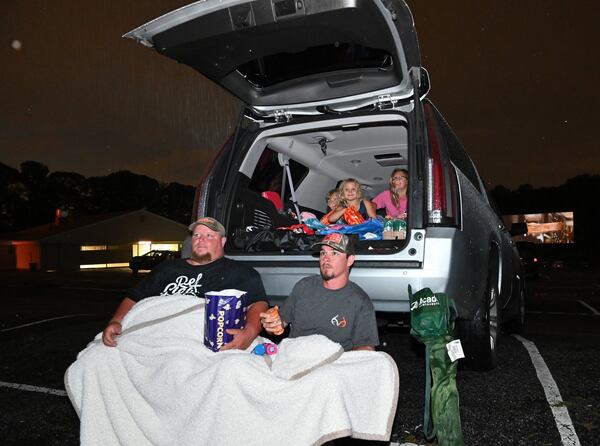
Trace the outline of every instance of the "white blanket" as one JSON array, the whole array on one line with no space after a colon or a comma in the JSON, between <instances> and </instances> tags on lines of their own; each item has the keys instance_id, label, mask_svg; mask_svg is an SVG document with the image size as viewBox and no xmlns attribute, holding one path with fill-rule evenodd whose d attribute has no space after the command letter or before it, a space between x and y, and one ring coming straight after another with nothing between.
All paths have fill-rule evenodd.
<instances>
[{"instance_id":1,"label":"white blanket","mask_svg":"<svg viewBox=\"0 0 600 446\"><path fill-rule=\"evenodd\" d=\"M399 383L397 366L391 357L383 352L356 351L343 353L340 345L318 335L281 341L277 355L260 357L245 351L213 352L203 346L204 305L195 298L183 296L160 296L146 299L135 305L123 321L123 331L116 348L103 346L100 333L81 353L65 374L65 387L81 421L81 445L226 445L319 445L332 439L348 436L362 439L389 440L397 403Z\"/></svg>"}]
</instances>

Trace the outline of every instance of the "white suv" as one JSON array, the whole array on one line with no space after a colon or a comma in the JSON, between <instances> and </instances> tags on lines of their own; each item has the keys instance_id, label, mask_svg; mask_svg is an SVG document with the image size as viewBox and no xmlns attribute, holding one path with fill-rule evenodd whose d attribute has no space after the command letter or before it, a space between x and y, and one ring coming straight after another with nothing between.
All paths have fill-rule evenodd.
<instances>
[{"instance_id":1,"label":"white suv","mask_svg":"<svg viewBox=\"0 0 600 446\"><path fill-rule=\"evenodd\" d=\"M391 170L398 167L409 170L409 195L406 240L360 240L351 278L367 291L380 315L408 312L408 286L449 293L458 306L457 333L473 366L486 370L496 365L496 346L502 321L508 328L521 329L524 318L524 286L519 257L507 231L494 211L477 170L443 117L426 97L429 90L428 73L421 67L420 54L412 16L404 0L207 0L194 3L156 19L125 34L164 55L192 67L241 99L245 105L235 132L215 158L198 187L193 216L213 216L224 223L228 231L227 256L252 264L260 273L269 297L273 303L286 298L295 282L307 275L318 273L318 264L307 243L281 244L281 231L268 229L298 223L261 193L274 188L295 215L308 211L319 217L326 211L325 194L343 178L357 178L371 198L386 188ZM248 245L244 236L248 226L261 228L262 242Z\"/></svg>"}]
</instances>

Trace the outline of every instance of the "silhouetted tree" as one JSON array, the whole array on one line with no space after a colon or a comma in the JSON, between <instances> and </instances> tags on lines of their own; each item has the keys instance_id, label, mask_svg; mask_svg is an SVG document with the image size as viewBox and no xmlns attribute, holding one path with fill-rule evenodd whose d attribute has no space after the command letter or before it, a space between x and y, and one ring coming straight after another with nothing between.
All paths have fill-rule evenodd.
<instances>
[{"instance_id":1,"label":"silhouetted tree","mask_svg":"<svg viewBox=\"0 0 600 446\"><path fill-rule=\"evenodd\" d=\"M18 170L4 164L0 162L0 231L9 231L13 229L18 218L17 214L22 213L23 204L26 198L25 194L26 190L25 186L20 181L20 174Z\"/></svg>"},{"instance_id":2,"label":"silhouetted tree","mask_svg":"<svg viewBox=\"0 0 600 446\"><path fill-rule=\"evenodd\" d=\"M152 178L127 171L116 172L107 176L86 178L78 173L68 172L54 172L50 174L47 166L35 161L26 161L21 164L21 172L0 162L0 231L4 232L23 229L53 221L55 209L60 208L72 210L74 215L86 215L146 208L151 211L185 224L190 223L195 187L175 183L160 183Z\"/></svg>"},{"instance_id":3,"label":"silhouetted tree","mask_svg":"<svg viewBox=\"0 0 600 446\"><path fill-rule=\"evenodd\" d=\"M192 205L195 194L195 187L184 185L177 183L170 183L166 185L161 186L161 194L162 198L161 203L161 209L154 211L160 214L165 215L174 220L184 224L189 224L191 220L192 209Z\"/></svg>"},{"instance_id":4,"label":"silhouetted tree","mask_svg":"<svg viewBox=\"0 0 600 446\"><path fill-rule=\"evenodd\" d=\"M54 215L55 207L48 190L48 175L49 171L48 167L41 163L34 161L26 161L20 164L20 173L21 183L25 186L26 190L24 197L28 200L25 215L20 215L19 226L35 226L40 225L52 220Z\"/></svg>"},{"instance_id":5,"label":"silhouetted tree","mask_svg":"<svg viewBox=\"0 0 600 446\"><path fill-rule=\"evenodd\" d=\"M52 201L56 208L82 210L83 188L85 181L85 177L77 173L69 172L54 172L49 175L47 180L49 192Z\"/></svg>"},{"instance_id":6,"label":"silhouetted tree","mask_svg":"<svg viewBox=\"0 0 600 446\"><path fill-rule=\"evenodd\" d=\"M0 188L16 182L20 181L20 174L18 170L0 162Z\"/></svg>"},{"instance_id":7,"label":"silhouetted tree","mask_svg":"<svg viewBox=\"0 0 600 446\"><path fill-rule=\"evenodd\" d=\"M502 185L498 185L489 191L492 196L500 213L503 214L509 214L513 213L512 202L512 192L507 188Z\"/></svg>"},{"instance_id":8,"label":"silhouetted tree","mask_svg":"<svg viewBox=\"0 0 600 446\"><path fill-rule=\"evenodd\" d=\"M48 167L41 163L34 161L26 161L20 164L21 172L21 180L27 187L32 188L39 188L44 186L48 175L49 171Z\"/></svg>"}]
</instances>

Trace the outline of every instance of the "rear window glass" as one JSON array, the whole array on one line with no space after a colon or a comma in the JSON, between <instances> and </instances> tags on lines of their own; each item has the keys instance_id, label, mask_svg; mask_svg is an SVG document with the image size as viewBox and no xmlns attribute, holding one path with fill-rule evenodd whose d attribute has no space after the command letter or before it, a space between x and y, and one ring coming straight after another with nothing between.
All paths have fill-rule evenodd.
<instances>
[{"instance_id":1,"label":"rear window glass","mask_svg":"<svg viewBox=\"0 0 600 446\"><path fill-rule=\"evenodd\" d=\"M267 147L263 152L258 162L249 184L250 189L258 192L271 191L281 193L282 187L283 171L283 167L279 164L278 153ZM293 181L294 189L296 189L308 172L307 167L295 161L290 159L289 162L291 176ZM289 180L286 179L284 200L288 200L291 194L289 188Z\"/></svg>"},{"instance_id":2,"label":"rear window glass","mask_svg":"<svg viewBox=\"0 0 600 446\"><path fill-rule=\"evenodd\" d=\"M392 58L387 51L368 47L353 43L337 43L313 47L294 53L280 53L263 57L239 66L237 70L250 82L259 87L267 87L296 78L322 73L342 70L371 68L380 69L389 68L392 64Z\"/></svg>"}]
</instances>

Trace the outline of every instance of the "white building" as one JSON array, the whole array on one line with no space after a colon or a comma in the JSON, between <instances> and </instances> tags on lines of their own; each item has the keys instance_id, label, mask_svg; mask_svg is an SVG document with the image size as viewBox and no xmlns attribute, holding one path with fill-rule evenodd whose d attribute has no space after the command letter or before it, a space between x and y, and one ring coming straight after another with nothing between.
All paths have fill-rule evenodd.
<instances>
[{"instance_id":1,"label":"white building","mask_svg":"<svg viewBox=\"0 0 600 446\"><path fill-rule=\"evenodd\" d=\"M13 233L0 234L0 269L24 269L48 271L53 270L71 271L90 268L104 268L128 266L129 259L133 256L141 255L153 249L180 251L184 239L189 233L187 226L143 209L135 211L114 214L82 217L76 220L61 219L57 222Z\"/></svg>"}]
</instances>

